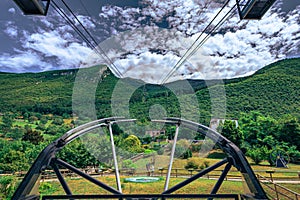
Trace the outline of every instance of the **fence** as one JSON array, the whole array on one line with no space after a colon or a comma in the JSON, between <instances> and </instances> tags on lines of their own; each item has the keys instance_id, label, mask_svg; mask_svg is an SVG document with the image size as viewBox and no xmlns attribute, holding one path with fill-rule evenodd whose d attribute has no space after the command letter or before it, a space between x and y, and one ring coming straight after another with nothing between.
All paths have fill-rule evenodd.
<instances>
[{"instance_id":1,"label":"fence","mask_svg":"<svg viewBox=\"0 0 300 200\"><path fill-rule=\"evenodd\" d=\"M271 199L287 199L296 200L300 199L300 194L289 189L271 181L265 177L261 176L262 175L257 174L257 177L259 181L260 181L266 192Z\"/></svg>"},{"instance_id":2,"label":"fence","mask_svg":"<svg viewBox=\"0 0 300 200\"><path fill-rule=\"evenodd\" d=\"M300 181L300 172L291 170L279 171L281 170L275 171L267 171L269 170L264 171L260 170L256 171L254 170L255 173L259 173L260 177L264 177L269 176L268 178L272 181L286 180L293 181ZM173 168L171 172L171 176L176 177L183 177L192 176L202 170L200 169L193 169L177 168ZM114 173L114 170L110 169L103 169L101 170L97 168L91 167L81 169L80 170L91 175L109 175ZM120 174L125 176L142 175L144 176L147 175L147 171L137 171L132 168L120 168ZM242 179L241 174L236 170L230 170L225 179ZM208 174L203 177L209 178L215 178L219 177L223 170L214 170ZM165 176L167 172L167 168L160 167L155 170L154 176ZM21 171L13 173L11 172L1 173L0 176L11 175L15 175L21 178L28 172L24 171ZM45 170L42 178L46 179L51 178L55 178L56 176L53 170ZM66 169L60 169L61 173L65 176L69 176L72 177L77 175ZM281 176L282 173L289 174L289 176Z\"/></svg>"}]
</instances>

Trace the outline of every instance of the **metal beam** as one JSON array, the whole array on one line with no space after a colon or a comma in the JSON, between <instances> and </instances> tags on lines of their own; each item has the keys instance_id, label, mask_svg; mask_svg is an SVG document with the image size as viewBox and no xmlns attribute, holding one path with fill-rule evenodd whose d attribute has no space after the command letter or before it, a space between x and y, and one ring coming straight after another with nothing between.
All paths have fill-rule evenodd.
<instances>
[{"instance_id":1,"label":"metal beam","mask_svg":"<svg viewBox=\"0 0 300 200\"><path fill-rule=\"evenodd\" d=\"M110 122L108 125L110 136L110 138L112 150L113 157L115 170L116 181L119 192L122 193L122 190L121 185L119 172L117 158L115 147L114 141L112 128L112 124Z\"/></svg>"},{"instance_id":2,"label":"metal beam","mask_svg":"<svg viewBox=\"0 0 300 200\"><path fill-rule=\"evenodd\" d=\"M226 158L221 161L205 169L204 169L197 174L186 180L180 183L165 191L161 194L169 194L175 191L176 191L181 188L192 182L206 174L210 172L219 167L228 162L227 158Z\"/></svg>"},{"instance_id":3,"label":"metal beam","mask_svg":"<svg viewBox=\"0 0 300 200\"><path fill-rule=\"evenodd\" d=\"M13 0L23 12L24 15L46 15L50 4L50 0Z\"/></svg>"},{"instance_id":4,"label":"metal beam","mask_svg":"<svg viewBox=\"0 0 300 200\"><path fill-rule=\"evenodd\" d=\"M176 150L176 146L179 130L179 124L176 124L176 129L173 141L173 144L170 157L170 160L167 173L166 178L164 189L164 191L167 191L168 190L169 182L171 174L172 166L174 158L175 150Z\"/></svg>"},{"instance_id":5,"label":"metal beam","mask_svg":"<svg viewBox=\"0 0 300 200\"><path fill-rule=\"evenodd\" d=\"M72 193L66 182L63 177L60 171L59 170L59 169L55 163L52 163L52 167L54 170L57 176L57 177L59 180L64 190L67 195L72 195Z\"/></svg>"},{"instance_id":6,"label":"metal beam","mask_svg":"<svg viewBox=\"0 0 300 200\"><path fill-rule=\"evenodd\" d=\"M95 184L110 192L114 194L121 194L120 192L109 186L101 182L96 179L95 179L87 174L79 170L75 167L67 163L60 159L56 159L54 162L57 164L62 166L70 170L86 179Z\"/></svg>"},{"instance_id":7,"label":"metal beam","mask_svg":"<svg viewBox=\"0 0 300 200\"><path fill-rule=\"evenodd\" d=\"M229 171L232 165L230 162L225 166L225 167L222 173L214 187L211 192L211 194L216 194L221 186Z\"/></svg>"}]
</instances>

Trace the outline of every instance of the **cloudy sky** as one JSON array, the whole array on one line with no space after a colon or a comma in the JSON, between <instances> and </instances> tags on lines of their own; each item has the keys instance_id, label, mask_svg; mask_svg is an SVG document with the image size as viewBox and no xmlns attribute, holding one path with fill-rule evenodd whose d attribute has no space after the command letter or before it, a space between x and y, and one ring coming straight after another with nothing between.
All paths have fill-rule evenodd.
<instances>
[{"instance_id":1,"label":"cloudy sky","mask_svg":"<svg viewBox=\"0 0 300 200\"><path fill-rule=\"evenodd\" d=\"M70 26L51 5L47 17L35 16L24 16L12 0L0 0L0 72L35 72L83 67L101 63L107 63L118 76L138 78L151 83L162 83L164 79L172 69L176 69L168 81L187 78L201 79L222 78L229 78L248 75L268 64L280 59L300 56L300 0L278 0L269 12L260 20L240 20L234 8L228 18L197 51L190 47L194 42L198 43L207 36L208 31L215 27L218 23L235 4L235 0L231 0L204 33L203 31L224 4L226 0L143 0L139 1L107 0L64 0L69 6L93 38L90 38L64 5L61 0L54 0L58 5L90 41L95 40L98 45L96 51L91 49L88 45Z\"/></svg>"}]
</instances>

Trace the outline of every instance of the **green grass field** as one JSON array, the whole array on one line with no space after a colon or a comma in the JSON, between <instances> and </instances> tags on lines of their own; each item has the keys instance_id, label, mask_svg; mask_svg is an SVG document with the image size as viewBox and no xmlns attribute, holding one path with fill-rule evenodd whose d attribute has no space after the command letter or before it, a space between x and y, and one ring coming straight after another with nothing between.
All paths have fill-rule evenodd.
<instances>
[{"instance_id":1,"label":"green grass field","mask_svg":"<svg viewBox=\"0 0 300 200\"><path fill-rule=\"evenodd\" d=\"M165 181L165 177L167 170L167 164L169 161L169 156L162 155L164 156L155 156L155 176L161 176L160 166L164 168L162 175L162 179L156 182L150 183L139 183L125 182L124 179L129 176L121 176L121 183L123 194L159 194L163 192ZM191 183L177 191L177 193L186 194L206 194L210 193L224 166L220 166L217 170L210 173L210 180L206 176ZM290 164L288 169L284 169L261 165L253 165L253 170L257 171L261 175L269 178L269 174L265 171L272 170L277 171L272 175L276 179L297 180L297 171L300 171L300 165ZM241 174L233 167L228 174L228 180L224 181L218 193L239 194L245 193L246 184L241 179ZM67 182L72 190L73 194L108 194L110 193L89 182L82 178L66 178ZM189 161L185 159L174 159L173 168L178 168L178 177L175 177L175 170L172 170L172 176L170 180L169 188L190 177L190 173L182 167ZM58 181L49 181L41 183L41 194L65 194ZM147 173L144 165L152 160L152 156L136 161L137 168L135 176L145 176ZM103 176L98 176L97 179L106 184L112 187L117 188L115 177L114 175L107 175ZM192 160L200 165L205 161L209 162L210 166L221 160L219 159L213 159L193 157ZM290 184L284 183L282 185L296 192L300 193L300 186L296 184ZM197 173L197 171L193 171L193 175ZM230 179L231 178L235 178L237 180Z\"/></svg>"},{"instance_id":2,"label":"green grass field","mask_svg":"<svg viewBox=\"0 0 300 200\"><path fill-rule=\"evenodd\" d=\"M129 182L125 183L124 180L125 177L122 177L121 181L122 189L124 194L159 194L163 192L165 181L165 179L156 182L150 183L133 183ZM73 188L72 192L75 194L109 194L108 192L96 186L82 178L78 179L72 178L74 179L67 179L67 183L69 184L70 188ZM180 189L175 193L192 194L203 194L210 193L210 189L213 187L217 180L199 179ZM220 189L219 193L226 193L230 194L237 193L235 194L243 193L244 188L242 182L234 181L225 181ZM45 194L64 194L64 192L57 181L53 181L51 182L47 182L41 183L41 188L47 188L42 185L48 185L49 190L39 190ZM100 177L97 179L108 185L116 188L115 176L106 176L104 177ZM171 178L169 188L186 179L184 178Z\"/></svg>"},{"instance_id":3,"label":"green grass field","mask_svg":"<svg viewBox=\"0 0 300 200\"><path fill-rule=\"evenodd\" d=\"M164 185L165 183L165 179L156 182L150 183L138 183L124 182L125 177L121 177L121 181L122 191L125 194L159 194L163 192ZM72 191L73 194L110 194L110 193L99 187L89 182L82 178L68 178L67 182ZM217 180L207 179L198 179L175 192L175 193L186 194L209 194ZM241 181L224 181L218 193L219 194L241 194L245 193L245 184ZM48 182L42 182L40 187L40 191L41 195L52 195L65 194L58 181L52 181ZM106 184L115 188L117 188L114 176L105 176L103 177L98 177L97 179ZM296 184L281 184L284 186L296 192L300 193L300 186ZM171 178L169 188L186 179L184 178Z\"/></svg>"}]
</instances>

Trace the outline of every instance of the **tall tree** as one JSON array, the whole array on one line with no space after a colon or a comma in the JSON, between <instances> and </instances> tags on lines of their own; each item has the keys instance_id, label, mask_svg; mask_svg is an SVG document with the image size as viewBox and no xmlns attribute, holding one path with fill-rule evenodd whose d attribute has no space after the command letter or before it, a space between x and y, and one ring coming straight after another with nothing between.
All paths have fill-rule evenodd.
<instances>
[{"instance_id":1,"label":"tall tree","mask_svg":"<svg viewBox=\"0 0 300 200\"><path fill-rule=\"evenodd\" d=\"M300 125L298 120L296 117L289 115L287 116L286 116L280 121L280 125L279 130L276 134L276 137L279 141L283 141L288 143L297 147L297 150L300 150Z\"/></svg>"},{"instance_id":2,"label":"tall tree","mask_svg":"<svg viewBox=\"0 0 300 200\"><path fill-rule=\"evenodd\" d=\"M32 143L33 144L38 145L39 143L44 141L43 135L39 131L31 129L32 128L27 128L25 133L23 137L22 138L23 141L28 141Z\"/></svg>"},{"instance_id":3,"label":"tall tree","mask_svg":"<svg viewBox=\"0 0 300 200\"><path fill-rule=\"evenodd\" d=\"M229 120L225 120L224 123L220 123L220 124L217 129L218 133L219 132L225 137L231 141L239 147L241 148L241 145L243 141L244 137L240 129L237 125L235 121Z\"/></svg>"}]
</instances>

